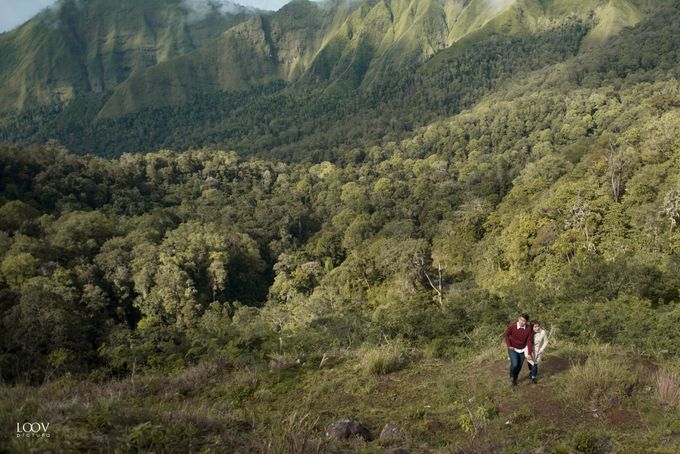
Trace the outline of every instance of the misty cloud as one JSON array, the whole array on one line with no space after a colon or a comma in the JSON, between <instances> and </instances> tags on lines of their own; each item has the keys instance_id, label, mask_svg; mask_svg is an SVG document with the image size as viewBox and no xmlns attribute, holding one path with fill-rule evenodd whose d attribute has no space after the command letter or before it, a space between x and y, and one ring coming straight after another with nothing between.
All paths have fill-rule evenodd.
<instances>
[{"instance_id":1,"label":"misty cloud","mask_svg":"<svg viewBox=\"0 0 680 454\"><path fill-rule=\"evenodd\" d=\"M35 15L42 12L49 26L57 26L56 16L65 1L72 1L70 0L0 0L0 33L11 30ZM248 11L252 13L257 9L268 10L275 10L286 4L287 0L237 0L248 6L243 6L227 0L182 0L182 4L190 13L191 18L201 19L215 9L223 14L231 14ZM76 5L81 6L84 0L76 0Z\"/></svg>"},{"instance_id":2,"label":"misty cloud","mask_svg":"<svg viewBox=\"0 0 680 454\"><path fill-rule=\"evenodd\" d=\"M500 10L508 6L513 3L517 0L486 0L490 5L492 7L498 10Z\"/></svg>"},{"instance_id":3,"label":"misty cloud","mask_svg":"<svg viewBox=\"0 0 680 454\"><path fill-rule=\"evenodd\" d=\"M67 6L74 7L81 10L85 5L85 0L56 0L50 5L43 9L39 14L39 16L44 24L49 27L55 29L59 28L61 24L60 14L62 9Z\"/></svg>"},{"instance_id":4,"label":"misty cloud","mask_svg":"<svg viewBox=\"0 0 680 454\"><path fill-rule=\"evenodd\" d=\"M189 20L200 20L204 18L212 12L218 12L224 15L229 14L254 13L258 11L254 8L240 5L227 0L182 0L181 5L189 11Z\"/></svg>"}]
</instances>

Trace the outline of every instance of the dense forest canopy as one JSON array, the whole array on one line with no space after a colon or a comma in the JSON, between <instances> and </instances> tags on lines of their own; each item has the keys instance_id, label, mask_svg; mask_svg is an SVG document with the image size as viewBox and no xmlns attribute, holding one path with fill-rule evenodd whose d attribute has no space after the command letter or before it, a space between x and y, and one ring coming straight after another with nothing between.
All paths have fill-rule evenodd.
<instances>
[{"instance_id":1,"label":"dense forest canopy","mask_svg":"<svg viewBox=\"0 0 680 454\"><path fill-rule=\"evenodd\" d=\"M680 353L680 338L673 334L680 317L677 305L680 283L680 160L680 87L677 80L676 9L671 8L619 36L596 56L585 54L508 81L469 110L416 130L409 139L357 146L334 162L300 163L241 158L237 152L203 148L179 153L170 151L123 155L116 159L73 155L56 143L25 148L5 145L1 152L2 241L2 378L41 380L51 374L104 367L118 372L140 366L178 368L228 346L240 354L265 354L283 341L293 349L318 349L397 336L433 346L446 356L461 348L458 332L499 324L521 307L548 315L566 336L589 336L607 342L622 342L643 352L674 356ZM667 38L668 47L649 52L658 33ZM33 333L35 342L24 343L25 332Z\"/></svg>"}]
</instances>

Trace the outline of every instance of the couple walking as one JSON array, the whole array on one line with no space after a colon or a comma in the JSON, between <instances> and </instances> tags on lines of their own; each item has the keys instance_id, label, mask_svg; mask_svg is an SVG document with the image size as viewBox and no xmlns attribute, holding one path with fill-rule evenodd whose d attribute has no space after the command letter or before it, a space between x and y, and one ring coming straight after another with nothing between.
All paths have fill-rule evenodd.
<instances>
[{"instance_id":1,"label":"couple walking","mask_svg":"<svg viewBox=\"0 0 680 454\"><path fill-rule=\"evenodd\" d=\"M529 368L531 381L533 384L537 384L538 366L548 341L546 333L541 327L539 322L535 320L528 324L529 318L528 314L523 314L518 317L517 321L510 324L504 332L504 337L511 363L509 371L511 385L515 386L526 356Z\"/></svg>"}]
</instances>

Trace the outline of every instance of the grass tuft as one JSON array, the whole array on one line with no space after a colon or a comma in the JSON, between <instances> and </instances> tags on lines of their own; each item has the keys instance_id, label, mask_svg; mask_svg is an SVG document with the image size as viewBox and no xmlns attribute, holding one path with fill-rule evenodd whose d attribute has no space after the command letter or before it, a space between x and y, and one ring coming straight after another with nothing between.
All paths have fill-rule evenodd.
<instances>
[{"instance_id":1,"label":"grass tuft","mask_svg":"<svg viewBox=\"0 0 680 454\"><path fill-rule=\"evenodd\" d=\"M630 397L639 384L638 370L631 368L617 359L597 355L589 357L583 364L574 364L565 377L565 392L563 397L566 401L583 407L593 411L606 410L618 404L626 397Z\"/></svg>"},{"instance_id":2,"label":"grass tuft","mask_svg":"<svg viewBox=\"0 0 680 454\"><path fill-rule=\"evenodd\" d=\"M408 360L408 351L404 345L400 342L393 342L385 345L374 347L365 347L359 351L362 369L369 374L374 375L386 375L405 368Z\"/></svg>"},{"instance_id":3,"label":"grass tuft","mask_svg":"<svg viewBox=\"0 0 680 454\"><path fill-rule=\"evenodd\" d=\"M275 428L270 429L268 434L256 449L257 452L268 453L288 452L291 453L319 453L322 449L323 441L312 437L318 430L319 418L312 418L309 413L301 414L294 412L282 420L280 426Z\"/></svg>"},{"instance_id":4,"label":"grass tuft","mask_svg":"<svg viewBox=\"0 0 680 454\"><path fill-rule=\"evenodd\" d=\"M671 370L661 369L656 374L655 380L656 384L655 394L660 404L669 409L680 409L680 380L677 374Z\"/></svg>"}]
</instances>

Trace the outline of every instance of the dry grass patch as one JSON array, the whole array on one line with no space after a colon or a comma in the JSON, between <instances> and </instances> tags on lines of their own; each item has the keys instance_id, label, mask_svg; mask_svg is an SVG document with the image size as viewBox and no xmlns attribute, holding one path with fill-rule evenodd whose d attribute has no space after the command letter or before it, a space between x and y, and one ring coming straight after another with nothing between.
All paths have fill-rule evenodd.
<instances>
[{"instance_id":1,"label":"dry grass patch","mask_svg":"<svg viewBox=\"0 0 680 454\"><path fill-rule=\"evenodd\" d=\"M362 369L370 375L386 375L405 368L412 353L400 342L392 342L384 345L373 347L365 347L360 349L358 353Z\"/></svg>"},{"instance_id":2,"label":"dry grass patch","mask_svg":"<svg viewBox=\"0 0 680 454\"><path fill-rule=\"evenodd\" d=\"M589 357L583 364L574 364L565 376L565 392L563 397L566 401L589 409L593 411L609 409L616 405L620 404L627 398L631 397L633 393L640 383L638 370L618 360L603 356L597 355Z\"/></svg>"},{"instance_id":3,"label":"dry grass patch","mask_svg":"<svg viewBox=\"0 0 680 454\"><path fill-rule=\"evenodd\" d=\"M666 369L661 369L656 373L655 380L656 387L655 390L655 395L661 405L670 409L680 409L680 378L676 372Z\"/></svg>"}]
</instances>

